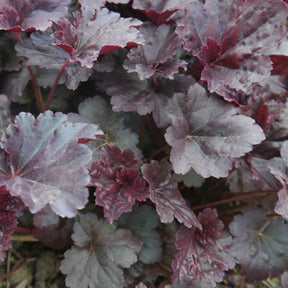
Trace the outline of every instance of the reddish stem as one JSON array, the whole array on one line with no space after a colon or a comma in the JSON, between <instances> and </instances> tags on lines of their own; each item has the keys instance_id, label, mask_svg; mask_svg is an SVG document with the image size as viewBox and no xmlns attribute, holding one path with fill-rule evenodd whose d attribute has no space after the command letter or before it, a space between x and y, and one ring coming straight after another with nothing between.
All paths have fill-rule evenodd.
<instances>
[{"instance_id":1,"label":"reddish stem","mask_svg":"<svg viewBox=\"0 0 288 288\"><path fill-rule=\"evenodd\" d=\"M0 277L0 281L1 281L9 277L10 276L22 266L26 263L29 258L31 257L38 247L39 245L39 243L37 243L30 252L24 259L20 261L18 265L15 266L12 270L5 274L1 276Z\"/></svg>"},{"instance_id":2,"label":"reddish stem","mask_svg":"<svg viewBox=\"0 0 288 288\"><path fill-rule=\"evenodd\" d=\"M68 59L63 65L58 73L58 74L54 82L53 86L50 91L46 104L44 108L44 111L48 110L49 107L53 97L55 91L57 87L59 81L65 69L68 65L70 63L70 59Z\"/></svg>"},{"instance_id":3,"label":"reddish stem","mask_svg":"<svg viewBox=\"0 0 288 288\"><path fill-rule=\"evenodd\" d=\"M25 228L17 226L15 229L15 231L23 234L31 235L32 234L32 230L30 229Z\"/></svg>"},{"instance_id":4,"label":"reddish stem","mask_svg":"<svg viewBox=\"0 0 288 288\"><path fill-rule=\"evenodd\" d=\"M200 205L191 207L192 210L200 210L204 208L206 208L218 206L224 204L230 203L234 201L237 201L247 199L252 197L266 195L274 192L276 191L256 191L258 192L244 193L240 195L237 195L233 197L225 199L210 203Z\"/></svg>"},{"instance_id":5,"label":"reddish stem","mask_svg":"<svg viewBox=\"0 0 288 288\"><path fill-rule=\"evenodd\" d=\"M38 107L40 113L43 112L44 112L44 110L42 98L38 84L31 67L28 64L27 67L32 84L34 92ZM20 32L15 32L16 37L18 42L20 43L22 41L21 34ZM26 59L25 56L24 59Z\"/></svg>"}]
</instances>

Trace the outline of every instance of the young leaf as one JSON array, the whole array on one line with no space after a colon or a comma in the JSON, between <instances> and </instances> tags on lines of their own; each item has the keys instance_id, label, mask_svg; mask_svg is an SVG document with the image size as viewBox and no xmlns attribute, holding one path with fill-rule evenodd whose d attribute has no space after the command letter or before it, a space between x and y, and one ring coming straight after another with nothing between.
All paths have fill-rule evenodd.
<instances>
[{"instance_id":1,"label":"young leaf","mask_svg":"<svg viewBox=\"0 0 288 288\"><path fill-rule=\"evenodd\" d=\"M180 67L184 69L186 62L184 61L171 58L175 51L182 45L174 31L175 27L167 24L163 24L158 27L150 22L145 22L139 29L144 36L145 42L143 46L139 46L130 50L125 61L123 66L129 73L136 72L140 80L146 79L152 76L156 71L165 75L172 80Z\"/></svg>"},{"instance_id":2,"label":"young leaf","mask_svg":"<svg viewBox=\"0 0 288 288\"><path fill-rule=\"evenodd\" d=\"M231 169L233 159L239 157L252 150L254 144L258 144L266 138L261 129L252 118L242 115L238 115L235 106L224 101L215 95L207 96L205 89L198 84L191 86L187 94L175 93L171 102L175 110L171 113L172 125L166 130L165 139L172 148L170 156L170 160L176 173L181 174L185 174L192 168L203 177L226 177Z\"/></svg>"},{"instance_id":3,"label":"young leaf","mask_svg":"<svg viewBox=\"0 0 288 288\"><path fill-rule=\"evenodd\" d=\"M187 206L184 199L178 189L178 184L176 179L171 173L171 169L170 164L165 159L160 162L152 160L150 164L144 164L141 169L143 174L143 178L148 182L149 186L149 196L152 202L156 205L156 209L162 223L170 223L174 220L174 216L180 223L183 223L186 227L190 227L195 226L201 229L201 224L200 224L192 210Z\"/></svg>"},{"instance_id":4,"label":"young leaf","mask_svg":"<svg viewBox=\"0 0 288 288\"><path fill-rule=\"evenodd\" d=\"M71 63L72 62L80 63L83 67L92 68L94 61L96 61L100 55L113 51L121 47L125 47L128 45L132 45L143 44L144 38L135 27L140 25L143 23L137 19L127 18L121 18L118 13L108 11L106 8L99 10L95 10L89 7L83 6L80 12L74 12L74 26L67 19L63 19L55 24L59 29L53 33L53 44L62 48L69 54Z\"/></svg>"},{"instance_id":5,"label":"young leaf","mask_svg":"<svg viewBox=\"0 0 288 288\"><path fill-rule=\"evenodd\" d=\"M266 211L258 208L252 208L244 210L243 215L236 215L229 227L232 234L235 238L233 239L232 252L240 263L247 282L255 281L259 281L268 277L273 277L282 273L287 268L288 262L288 255L287 246L288 242L287 237L288 228L286 222L279 218L274 219L266 217Z\"/></svg>"},{"instance_id":6,"label":"young leaf","mask_svg":"<svg viewBox=\"0 0 288 288\"><path fill-rule=\"evenodd\" d=\"M269 77L272 69L272 64L268 55L270 50L276 46L284 34L286 30L283 24L287 16L287 6L280 0L265 1L257 0L235 1L227 0L223 1L207 0L204 4L195 1L187 5L183 13L183 23L179 25L176 31L183 40L185 49L192 52L201 62L204 66L201 78L203 81L207 81L210 92L216 92L224 97L227 101L239 101L239 92L245 93L253 83L258 83Z\"/></svg>"},{"instance_id":7,"label":"young leaf","mask_svg":"<svg viewBox=\"0 0 288 288\"><path fill-rule=\"evenodd\" d=\"M1 0L0 5L0 29L9 30L15 32L39 30L43 31L52 25L52 21L57 21L66 15L67 11L68 11L67 6L70 2L70 0L29 0L21 1L5 0Z\"/></svg>"},{"instance_id":8,"label":"young leaf","mask_svg":"<svg viewBox=\"0 0 288 288\"><path fill-rule=\"evenodd\" d=\"M74 217L78 209L83 208L87 201L88 193L86 186L90 180L88 170L85 166L90 160L91 152L87 146L79 143L84 143L102 134L96 125L88 124L73 124L68 122L66 116L60 112L54 114L49 110L35 118L31 114L22 112L16 117L14 123L7 128L6 133L1 140L1 162L1 166L0 181L1 185L6 185L11 195L20 197L24 203L32 213L38 212L48 204L55 213L63 217Z\"/></svg>"},{"instance_id":9,"label":"young leaf","mask_svg":"<svg viewBox=\"0 0 288 288\"><path fill-rule=\"evenodd\" d=\"M199 214L198 219L202 226L202 231L195 227L193 228L189 228L182 226L177 232L175 245L179 251L176 255L172 263L173 273L172 279L173 287L201 287L212 288L216 286L216 283L222 281L224 275L224 271L233 268L235 264L235 260L231 253L232 238L223 231L224 225L218 218L216 210L208 208ZM204 282L206 286L203 286Z\"/></svg>"},{"instance_id":10,"label":"young leaf","mask_svg":"<svg viewBox=\"0 0 288 288\"><path fill-rule=\"evenodd\" d=\"M123 287L124 283L123 268L128 268L137 261L137 254L141 249L141 243L136 237L132 236L130 231L122 229L117 229L106 221L97 218L96 214L88 214L84 215L80 215L74 225L74 232L72 236L75 245L70 249L65 252L65 258L62 262L60 268L62 273L66 274L66 286L73 288L86 288L90 287L101 288L105 287L114 288Z\"/></svg>"},{"instance_id":11,"label":"young leaf","mask_svg":"<svg viewBox=\"0 0 288 288\"><path fill-rule=\"evenodd\" d=\"M91 181L91 186L96 186L95 198L96 196L95 203L104 208L104 214L108 219L110 223L119 218L122 213L131 211L136 200L143 201L148 197L148 193L145 181L139 178L138 162L135 158L135 156L131 149L126 149L122 152L117 146L106 146L101 149L101 160L93 162L90 169Z\"/></svg>"}]
</instances>

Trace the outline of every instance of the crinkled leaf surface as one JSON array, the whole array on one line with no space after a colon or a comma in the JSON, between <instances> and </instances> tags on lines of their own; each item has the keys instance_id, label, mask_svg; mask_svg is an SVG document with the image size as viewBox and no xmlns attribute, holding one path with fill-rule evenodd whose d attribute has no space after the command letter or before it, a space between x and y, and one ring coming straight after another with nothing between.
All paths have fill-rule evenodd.
<instances>
[{"instance_id":1,"label":"crinkled leaf surface","mask_svg":"<svg viewBox=\"0 0 288 288\"><path fill-rule=\"evenodd\" d=\"M75 124L69 123L66 115L59 112L54 114L49 110L35 118L31 114L22 112L15 117L14 123L7 128L6 133L1 140L1 160L0 181L1 185L6 185L11 195L15 196L19 196L32 213L36 213L49 204L52 210L58 215L65 217L71 217L75 216L77 209L83 208L87 201L88 193L86 186L90 180L88 169L84 166L89 162L92 153L87 146L79 143L84 143L102 134L96 125L79 123Z\"/></svg>"},{"instance_id":2,"label":"crinkled leaf surface","mask_svg":"<svg viewBox=\"0 0 288 288\"><path fill-rule=\"evenodd\" d=\"M259 281L268 277L273 277L282 273L286 269L288 264L287 237L288 228L287 223L280 218L273 219L266 217L266 211L259 208L249 208L244 211L242 215L236 215L229 227L232 234L234 236L232 248L233 253L242 266L242 270L247 281Z\"/></svg>"},{"instance_id":3,"label":"crinkled leaf surface","mask_svg":"<svg viewBox=\"0 0 288 288\"><path fill-rule=\"evenodd\" d=\"M60 19L66 15L68 10L67 6L70 2L70 0L26 0L19 1L9 0L1 0L0 5L0 29L9 30L15 32L38 30L44 31L45 30L52 25L52 21L56 21Z\"/></svg>"},{"instance_id":4,"label":"crinkled leaf surface","mask_svg":"<svg viewBox=\"0 0 288 288\"><path fill-rule=\"evenodd\" d=\"M174 217L181 223L188 227L196 226L200 228L201 226L194 213L186 204L184 199L178 189L178 184L176 179L171 173L171 167L167 160L163 160L160 162L152 160L150 164L144 164L142 167L143 178L148 182L149 186L149 196L152 202L156 205L156 209L162 223L171 223L174 219Z\"/></svg>"},{"instance_id":5,"label":"crinkled leaf surface","mask_svg":"<svg viewBox=\"0 0 288 288\"><path fill-rule=\"evenodd\" d=\"M93 141L91 141L87 144L93 152L92 160L95 161L100 159L100 147L107 145L111 146L115 145L122 150L129 148L135 153L136 159L140 159L143 157L141 150L137 147L138 141L138 135L134 133L128 128L124 125L124 121L123 114L119 113L113 113L111 106L104 99L99 96L95 96L92 98L88 98L78 106L78 113L69 113L68 116L69 121L74 122L82 122L96 124L100 127L104 134L103 136L99 137Z\"/></svg>"},{"instance_id":6,"label":"crinkled leaf surface","mask_svg":"<svg viewBox=\"0 0 288 288\"><path fill-rule=\"evenodd\" d=\"M92 186L96 187L95 198L95 203L104 208L104 214L108 219L110 223L119 218L122 213L131 211L136 200L142 201L148 198L148 192L145 181L139 177L139 165L132 150L130 149L126 149L122 151L116 146L106 146L101 149L101 160L93 162L90 169L91 181Z\"/></svg>"},{"instance_id":7,"label":"crinkled leaf surface","mask_svg":"<svg viewBox=\"0 0 288 288\"><path fill-rule=\"evenodd\" d=\"M185 174L192 168L203 177L208 177L213 176L217 178L227 176L232 167L233 158L241 157L246 153L252 150L254 144L258 144L266 138L261 128L255 122L252 118L242 115L238 115L235 106L226 102L214 95L207 96L205 89L198 84L191 86L187 94L178 93L174 94L172 101L174 103L175 119L171 112L172 126L168 127L166 131L165 138L168 144L172 146L170 157L175 172L179 174Z\"/></svg>"},{"instance_id":8,"label":"crinkled leaf surface","mask_svg":"<svg viewBox=\"0 0 288 288\"><path fill-rule=\"evenodd\" d=\"M7 96L3 94L0 94L0 136L2 136L4 134L5 130L11 122L10 107L10 102Z\"/></svg>"},{"instance_id":9,"label":"crinkled leaf surface","mask_svg":"<svg viewBox=\"0 0 288 288\"><path fill-rule=\"evenodd\" d=\"M123 213L117 221L117 227L118 227L130 230L135 236L140 239L143 244L141 250L139 254L139 258L143 263L148 264L156 262L161 260L162 248L162 242L159 234L156 230L159 224L159 219L157 213L150 206L144 206L134 205L132 212L127 213Z\"/></svg>"},{"instance_id":10,"label":"crinkled leaf surface","mask_svg":"<svg viewBox=\"0 0 288 288\"><path fill-rule=\"evenodd\" d=\"M211 92L216 92L230 101L234 100L239 101L238 97L238 93L248 91L251 84L260 82L269 77L272 66L271 60L268 56L269 50L277 46L286 29L283 24L287 16L287 6L280 0L263 1L259 0L233 1L228 0L222 1L208 0L203 4L199 2L193 2L187 5L183 15L183 23L178 27L177 32L184 41L184 48L192 52L201 61L204 66L202 73L201 79L208 82L208 87Z\"/></svg>"},{"instance_id":11,"label":"crinkled leaf surface","mask_svg":"<svg viewBox=\"0 0 288 288\"><path fill-rule=\"evenodd\" d=\"M132 236L130 231L123 229L117 229L106 221L98 219L95 214L79 215L79 217L74 225L74 232L72 236L75 245L64 254L65 258L62 262L60 268L62 273L66 274L66 286L73 288L84 288L88 287L103 288L103 287L116 288L123 287L124 283L123 268L128 268L137 261L137 254L141 249L141 243L136 237Z\"/></svg>"},{"instance_id":12,"label":"crinkled leaf surface","mask_svg":"<svg viewBox=\"0 0 288 288\"><path fill-rule=\"evenodd\" d=\"M271 160L269 164L269 168L271 173L279 180L282 186L282 187L278 193L278 200L275 207L275 212L282 216L286 219L288 219L288 175L287 171L288 167L288 141L284 141L280 153L281 151L281 159L280 157L276 157Z\"/></svg>"},{"instance_id":13,"label":"crinkled leaf surface","mask_svg":"<svg viewBox=\"0 0 288 288\"><path fill-rule=\"evenodd\" d=\"M127 46L133 43L134 45L143 44L144 39L135 26L139 26L143 23L137 19L129 18L121 18L118 13L108 11L105 7L100 10L95 10L85 5L81 10L74 12L74 16L75 24L73 25L66 19L62 19L56 23L58 30L53 33L53 44L62 48L70 55L70 61L78 63L85 67L89 68L93 68L93 63L97 60L98 56L112 51L118 48Z\"/></svg>"},{"instance_id":14,"label":"crinkled leaf surface","mask_svg":"<svg viewBox=\"0 0 288 288\"><path fill-rule=\"evenodd\" d=\"M178 251L172 263L173 273L172 279L173 287L186 287L185 285L191 284L187 287L203 287L203 278L207 288L212 288L216 286L216 283L221 281L224 275L224 271L233 268L235 264L235 260L231 254L231 250L232 238L223 231L224 225L218 218L216 210L208 208L199 214L198 219L202 226L202 232L197 228L188 228L183 226L177 231L175 244ZM179 286L175 286L175 282L178 283Z\"/></svg>"},{"instance_id":15,"label":"crinkled leaf surface","mask_svg":"<svg viewBox=\"0 0 288 288\"><path fill-rule=\"evenodd\" d=\"M181 46L181 42L176 33L174 32L175 28L173 25L164 24L157 26L150 22L145 22L139 29L144 36L145 42L143 46L139 46L136 48L132 48L129 52L123 66L129 73L136 72L141 80L149 78L156 72L161 73L172 79L178 71L179 67L185 68L185 61L174 59L171 58L175 51Z\"/></svg>"}]
</instances>

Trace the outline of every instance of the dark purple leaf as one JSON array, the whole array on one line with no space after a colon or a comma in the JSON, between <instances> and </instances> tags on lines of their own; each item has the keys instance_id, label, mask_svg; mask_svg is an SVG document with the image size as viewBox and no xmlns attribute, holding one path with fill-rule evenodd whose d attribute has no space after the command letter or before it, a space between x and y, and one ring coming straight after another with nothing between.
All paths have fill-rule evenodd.
<instances>
[{"instance_id":1,"label":"dark purple leaf","mask_svg":"<svg viewBox=\"0 0 288 288\"><path fill-rule=\"evenodd\" d=\"M114 112L120 112L137 111L140 115L144 115L153 111L153 116L156 123L159 127L163 127L169 124L170 120L164 108L168 100L175 92L187 92L188 88L196 81L192 77L183 75L175 75L173 80L168 79L159 73L154 74L154 83L152 79L140 80L136 73L128 73L118 66L112 73L109 73L98 75L98 87L106 92L111 98L111 104Z\"/></svg>"},{"instance_id":2,"label":"dark purple leaf","mask_svg":"<svg viewBox=\"0 0 288 288\"><path fill-rule=\"evenodd\" d=\"M127 149L122 152L117 146L106 146L101 149L101 160L93 162L90 169L91 181L92 186L96 187L95 198L96 204L104 208L104 214L108 219L110 223L119 218L122 213L131 211L136 200L143 201L148 197L148 193L145 181L139 178L139 174L138 163L132 150L131 149Z\"/></svg>"},{"instance_id":3,"label":"dark purple leaf","mask_svg":"<svg viewBox=\"0 0 288 288\"><path fill-rule=\"evenodd\" d=\"M183 18L183 24L179 25L177 32L184 42L184 48L192 53L201 61L204 66L202 73L201 79L208 82L208 87L211 92L216 92L221 95L227 100L232 101L240 101L238 92L245 93L253 83L258 83L269 77L272 69L272 64L269 56L269 51L277 45L286 30L283 24L287 16L287 7L281 0L263 1L259 0L233 1L228 0L222 1L208 0L203 4L195 1L185 7Z\"/></svg>"},{"instance_id":4,"label":"dark purple leaf","mask_svg":"<svg viewBox=\"0 0 288 288\"><path fill-rule=\"evenodd\" d=\"M61 272L66 275L66 286L73 288L86 288L90 287L101 288L105 287L114 288L123 287L124 283L123 268L128 268L137 261L137 254L141 249L141 243L136 237L132 236L130 231L122 229L117 229L106 221L99 219L93 214L86 214L79 217L74 225L74 232L72 236L75 245L70 249L65 252L65 257L61 264Z\"/></svg>"},{"instance_id":5,"label":"dark purple leaf","mask_svg":"<svg viewBox=\"0 0 288 288\"><path fill-rule=\"evenodd\" d=\"M79 11L73 12L75 22L73 26L67 19L63 19L55 24L59 29L53 33L53 44L62 48L69 54L71 63L72 62L80 63L83 67L92 68L94 63L100 55L113 51L121 47L125 47L133 43L134 45L143 44L144 38L135 27L140 25L143 23L137 19L127 18L121 18L119 13L110 12L105 8L98 11L86 6Z\"/></svg>"},{"instance_id":6,"label":"dark purple leaf","mask_svg":"<svg viewBox=\"0 0 288 288\"><path fill-rule=\"evenodd\" d=\"M55 249L66 249L70 247L71 247L72 242L71 237L73 230L74 219L68 219L60 218L58 223L56 224L58 225L53 225L40 228L34 228L32 231L33 236L38 239L46 246Z\"/></svg>"},{"instance_id":7,"label":"dark purple leaf","mask_svg":"<svg viewBox=\"0 0 288 288\"><path fill-rule=\"evenodd\" d=\"M66 116L61 113L54 114L49 110L35 118L31 114L22 112L15 119L14 123L7 128L6 133L1 140L1 145L2 149L0 154L1 166L0 183L6 185L11 195L15 196L19 196L32 213L38 212L48 204L55 213L63 217L74 217L78 209L83 208L88 199L88 191L85 186L89 183L90 179L88 170L85 166L90 160L92 152L87 146L79 143L84 143L102 134L96 125L88 124L73 124L68 122Z\"/></svg>"},{"instance_id":8,"label":"dark purple leaf","mask_svg":"<svg viewBox=\"0 0 288 288\"><path fill-rule=\"evenodd\" d=\"M187 94L178 93L174 94L171 104L174 109L170 116L172 119L172 125L166 131L165 138L168 144L172 146L170 157L175 172L179 174L185 174L192 168L204 178L212 176L218 178L227 176L232 167L233 159L241 157L252 150L254 144L259 144L265 137L261 129L252 118L242 115L238 115L235 106L225 101L214 95L207 96L205 89L198 84L191 86Z\"/></svg>"},{"instance_id":9,"label":"dark purple leaf","mask_svg":"<svg viewBox=\"0 0 288 288\"><path fill-rule=\"evenodd\" d=\"M185 66L185 61L170 58L181 45L181 42L177 35L174 31L175 27L171 25L165 24L158 26L155 25L150 22L145 22L139 29L144 36L145 42L143 46L139 46L136 48L132 48L129 52L123 66L129 73L136 72L140 80L146 79L152 76L156 72L162 73L172 80L180 67L184 69L186 65Z\"/></svg>"},{"instance_id":10,"label":"dark purple leaf","mask_svg":"<svg viewBox=\"0 0 288 288\"><path fill-rule=\"evenodd\" d=\"M169 163L165 160L160 162L152 160L150 164L144 164L142 167L142 171L144 179L148 182L149 186L149 196L152 202L156 205L156 209L162 223L171 223L174 219L174 217L181 223L188 227L195 226L201 228L200 224L192 210L187 206L184 199L178 189L178 184L176 179L171 173L171 168Z\"/></svg>"},{"instance_id":11,"label":"dark purple leaf","mask_svg":"<svg viewBox=\"0 0 288 288\"><path fill-rule=\"evenodd\" d=\"M21 1L7 0L1 0L0 7L0 29L13 31L14 32L28 31L39 30L43 31L52 25L52 21L57 21L66 15L68 10L67 7L71 0L25 0Z\"/></svg>"},{"instance_id":12,"label":"dark purple leaf","mask_svg":"<svg viewBox=\"0 0 288 288\"><path fill-rule=\"evenodd\" d=\"M224 225L218 218L216 210L208 208L199 214L198 219L202 226L202 231L195 227L193 228L189 228L182 226L177 232L175 245L179 251L172 263L173 273L172 279L173 287L185 287L190 284L191 285L186 287L203 287L203 280L206 285L206 288L215 287L216 283L222 281L224 275L224 271L233 268L235 264L235 260L231 254L231 250L232 238L223 231ZM175 286L175 282L178 283L179 286Z\"/></svg>"},{"instance_id":13,"label":"dark purple leaf","mask_svg":"<svg viewBox=\"0 0 288 288\"><path fill-rule=\"evenodd\" d=\"M236 215L233 221L230 225L230 231L235 238L233 239L232 252L240 263L247 282L258 281L281 274L287 268L288 262L288 257L287 246L288 242L287 237L288 227L285 221L279 218L274 219L266 217L266 213L265 210L257 208L251 208L245 210L242 215Z\"/></svg>"}]
</instances>

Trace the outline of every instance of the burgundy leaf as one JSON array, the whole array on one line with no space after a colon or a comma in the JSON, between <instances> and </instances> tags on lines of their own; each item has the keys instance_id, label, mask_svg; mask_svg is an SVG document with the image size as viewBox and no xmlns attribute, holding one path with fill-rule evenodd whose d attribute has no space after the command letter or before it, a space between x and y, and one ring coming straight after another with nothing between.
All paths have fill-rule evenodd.
<instances>
[{"instance_id":1,"label":"burgundy leaf","mask_svg":"<svg viewBox=\"0 0 288 288\"><path fill-rule=\"evenodd\" d=\"M172 146L170 157L175 172L179 174L185 174L192 168L201 176L206 178L212 176L218 178L227 176L232 167L233 159L241 157L252 150L254 144L259 144L265 137L261 129L252 118L242 115L238 115L235 106L225 101L214 95L207 96L206 91L198 83L191 86L187 94L175 93L171 102L175 110L171 113L172 125L166 131L165 138L168 144ZM173 119L173 112L175 115Z\"/></svg>"},{"instance_id":2,"label":"burgundy leaf","mask_svg":"<svg viewBox=\"0 0 288 288\"><path fill-rule=\"evenodd\" d=\"M121 18L119 13L110 12L105 8L98 11L86 6L81 9L82 10L74 13L74 26L67 19L63 19L55 24L59 29L53 33L53 44L62 48L70 55L70 61L78 63L87 68L92 68L94 61L96 61L100 55L110 52L121 47L125 47L129 44L143 44L144 39L140 33L135 27L140 25L143 23L137 19L127 18Z\"/></svg>"},{"instance_id":3,"label":"burgundy leaf","mask_svg":"<svg viewBox=\"0 0 288 288\"><path fill-rule=\"evenodd\" d=\"M164 24L173 13L180 9L183 9L187 3L195 1L196 0L148 0L144 1L140 0L134 0L132 6L133 8L141 11L148 16L148 18L152 20L152 22L158 25Z\"/></svg>"},{"instance_id":4,"label":"burgundy leaf","mask_svg":"<svg viewBox=\"0 0 288 288\"><path fill-rule=\"evenodd\" d=\"M272 75L287 75L288 73L288 56L286 55L270 55L271 60L273 64L273 69L271 72Z\"/></svg>"},{"instance_id":5,"label":"burgundy leaf","mask_svg":"<svg viewBox=\"0 0 288 288\"><path fill-rule=\"evenodd\" d=\"M233 239L232 252L240 263L247 282L258 281L281 274L288 266L287 237L288 227L286 222L279 218L274 219L266 217L266 213L263 209L255 208L245 209L242 215L235 216L233 221L230 225L230 231L235 238Z\"/></svg>"},{"instance_id":6,"label":"burgundy leaf","mask_svg":"<svg viewBox=\"0 0 288 288\"><path fill-rule=\"evenodd\" d=\"M1 140L1 145L2 149L0 155L1 170L0 179L1 185L5 184L11 195L15 196L19 196L32 213L36 213L49 204L52 210L58 215L65 217L74 217L78 209L83 208L88 199L88 192L86 186L90 180L88 169L84 166L89 162L92 153L90 149L85 145L78 143L84 143L102 134L96 125L88 124L73 124L68 122L66 116L60 112L54 114L49 110L35 118L31 114L22 112L16 117L14 123L7 128L6 133Z\"/></svg>"},{"instance_id":7,"label":"burgundy leaf","mask_svg":"<svg viewBox=\"0 0 288 288\"><path fill-rule=\"evenodd\" d=\"M169 164L166 160L160 162L152 160L150 164L144 164L142 167L142 171L144 179L148 182L150 195L149 196L152 202L156 205L156 209L162 223L171 223L174 219L174 217L181 223L188 227L197 226L195 227L201 228L201 224L200 224L192 210L187 206L184 199L178 189L178 184L176 179L171 173L171 168Z\"/></svg>"},{"instance_id":8,"label":"burgundy leaf","mask_svg":"<svg viewBox=\"0 0 288 288\"><path fill-rule=\"evenodd\" d=\"M74 225L74 231L72 238L75 244L72 248L66 251L60 268L62 273L66 274L66 286L73 288L86 288L90 287L101 288L105 287L114 288L124 287L124 277L122 268L128 268L137 261L137 254L141 249L141 243L136 237L132 236L130 231L123 229L117 229L106 221L99 219L93 214L86 214L79 217Z\"/></svg>"},{"instance_id":9,"label":"burgundy leaf","mask_svg":"<svg viewBox=\"0 0 288 288\"><path fill-rule=\"evenodd\" d=\"M17 225L17 217L16 212L23 208L22 202L18 198L12 197L3 185L0 188L0 264L5 258L5 253L8 249L12 248L11 240L10 239L10 235L14 232Z\"/></svg>"},{"instance_id":10,"label":"burgundy leaf","mask_svg":"<svg viewBox=\"0 0 288 288\"><path fill-rule=\"evenodd\" d=\"M175 59L171 59L172 56L179 47L181 47L181 42L174 30L174 26L166 24L163 24L158 27L150 22L145 22L139 29L144 36L145 42L143 46L139 46L130 50L125 61L123 66L129 73L136 72L141 80L149 78L156 72L162 73L172 80L174 76L178 71L179 67L185 69L185 61Z\"/></svg>"},{"instance_id":11,"label":"burgundy leaf","mask_svg":"<svg viewBox=\"0 0 288 288\"><path fill-rule=\"evenodd\" d=\"M172 279L173 283L173 287L185 287L190 284L191 285L186 287L201 287L212 288L216 286L216 283L221 281L224 275L224 271L233 268L235 264L235 260L231 254L231 249L232 239L223 231L224 225L218 218L216 210L208 208L199 214L198 219L202 226L202 231L195 227L193 228L189 228L182 226L177 232L175 245L179 251L176 255L172 263L173 273ZM175 282L178 283L179 286L175 286ZM207 286L203 286L203 280L206 285Z\"/></svg>"},{"instance_id":12,"label":"burgundy leaf","mask_svg":"<svg viewBox=\"0 0 288 288\"><path fill-rule=\"evenodd\" d=\"M216 92L229 101L235 100L239 102L238 93L248 91L252 83L258 83L269 77L272 66L269 56L269 51L277 45L286 30L283 24L287 16L287 6L280 0L263 1L259 0L233 1L228 0L222 1L208 0L203 4L195 1L186 6L183 16L183 24L179 25L177 32L183 40L185 49L192 52L201 61L204 66L201 79L208 82L208 87L211 92Z\"/></svg>"},{"instance_id":13,"label":"burgundy leaf","mask_svg":"<svg viewBox=\"0 0 288 288\"><path fill-rule=\"evenodd\" d=\"M52 21L57 21L66 15L68 11L67 6L70 2L70 0L24 0L20 1L8 0L1 0L0 7L0 29L9 30L15 32L39 30L43 31L52 25Z\"/></svg>"},{"instance_id":14,"label":"burgundy leaf","mask_svg":"<svg viewBox=\"0 0 288 288\"><path fill-rule=\"evenodd\" d=\"M143 201L148 197L148 193L145 181L139 178L139 174L138 163L132 150L131 149L127 149L122 152L117 146L104 146L101 151L101 160L93 162L90 169L91 181L91 185L96 187L95 198L96 204L104 208L104 214L108 219L110 223L119 218L122 213L131 211L136 200Z\"/></svg>"}]
</instances>

